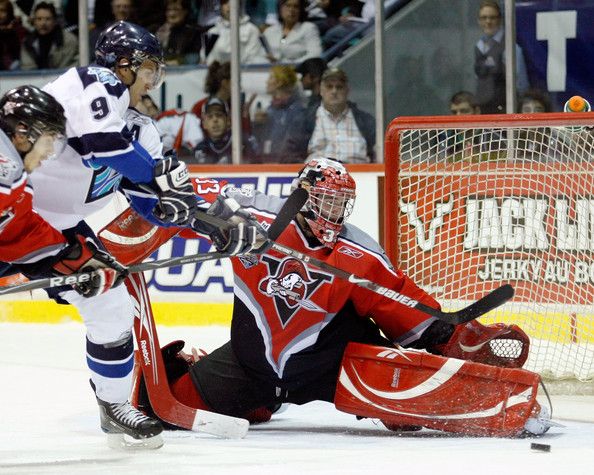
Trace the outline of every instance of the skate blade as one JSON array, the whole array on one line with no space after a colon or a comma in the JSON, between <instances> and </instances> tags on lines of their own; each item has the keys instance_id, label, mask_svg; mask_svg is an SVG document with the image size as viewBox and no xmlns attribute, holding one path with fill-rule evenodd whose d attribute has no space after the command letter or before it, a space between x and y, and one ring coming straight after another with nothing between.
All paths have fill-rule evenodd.
<instances>
[{"instance_id":1,"label":"skate blade","mask_svg":"<svg viewBox=\"0 0 594 475\"><path fill-rule=\"evenodd\" d=\"M134 438L122 433L115 434L106 434L108 447L115 450L132 451L154 450L163 446L164 444L163 440L160 434L149 438L137 439Z\"/></svg>"}]
</instances>

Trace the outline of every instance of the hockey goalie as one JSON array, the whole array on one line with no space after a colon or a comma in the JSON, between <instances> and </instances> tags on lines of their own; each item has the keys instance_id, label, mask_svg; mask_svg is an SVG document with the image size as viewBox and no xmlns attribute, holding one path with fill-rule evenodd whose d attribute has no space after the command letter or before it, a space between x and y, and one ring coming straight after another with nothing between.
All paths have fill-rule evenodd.
<instances>
[{"instance_id":1,"label":"hockey goalie","mask_svg":"<svg viewBox=\"0 0 594 475\"><path fill-rule=\"evenodd\" d=\"M483 325L477 321L455 326L326 273L298 259L271 250L260 255L244 254L232 258L235 280L231 340L208 355L183 353L184 341L173 342L162 349L167 378L158 385L145 386L142 368L137 366L133 403L148 414L154 415L151 405L159 390L170 391L180 404L229 416L246 418L252 422L267 422L276 407L285 403L302 404L316 400L332 402L336 408L363 418L379 418L387 428L399 431L426 428L475 436L516 437L525 434L541 435L550 425L547 408L541 407L536 399L540 376L521 368L528 356L529 338L517 325ZM345 222L352 209L356 188L354 180L340 163L323 157L308 161L293 183L309 192L308 202L276 241L435 308L440 305L405 274L391 265L380 246L367 233ZM216 200L232 200L266 226L280 209L283 199L227 188ZM104 238L107 248L117 257L117 245ZM145 291L141 302L150 305ZM178 425L170 418L169 427Z\"/></svg>"}]
</instances>

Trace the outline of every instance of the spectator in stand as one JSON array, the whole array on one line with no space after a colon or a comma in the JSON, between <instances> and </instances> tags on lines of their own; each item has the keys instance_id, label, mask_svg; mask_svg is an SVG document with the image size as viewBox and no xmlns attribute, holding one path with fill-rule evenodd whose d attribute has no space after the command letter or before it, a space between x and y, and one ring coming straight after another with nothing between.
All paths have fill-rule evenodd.
<instances>
[{"instance_id":1,"label":"spectator in stand","mask_svg":"<svg viewBox=\"0 0 594 475\"><path fill-rule=\"evenodd\" d=\"M501 10L498 3L493 0L483 0L479 6L478 22L484 34L476 44L474 51L475 56L474 69L477 77L476 96L482 112L486 114L506 112L505 72L505 41ZM529 87L526 66L522 49L516 44L516 89L520 95Z\"/></svg>"},{"instance_id":2,"label":"spectator in stand","mask_svg":"<svg viewBox=\"0 0 594 475\"><path fill-rule=\"evenodd\" d=\"M204 86L204 90L207 95L195 103L191 108L191 112L200 117L202 113L203 107L209 98L215 96L222 100L228 105L230 100L230 83L231 75L230 62L221 63L215 60L213 63L209 64Z\"/></svg>"},{"instance_id":3,"label":"spectator in stand","mask_svg":"<svg viewBox=\"0 0 594 475\"><path fill-rule=\"evenodd\" d=\"M246 12L254 23L261 29L274 24L278 23L277 6L277 0L246 0L245 7Z\"/></svg>"},{"instance_id":4,"label":"spectator in stand","mask_svg":"<svg viewBox=\"0 0 594 475\"><path fill-rule=\"evenodd\" d=\"M305 0L279 0L278 5L280 23L269 27L264 32L264 36L268 50L268 59L272 62L292 62L299 63L310 57L319 57L322 52L321 41L317 27L312 23L306 21Z\"/></svg>"},{"instance_id":5,"label":"spectator in stand","mask_svg":"<svg viewBox=\"0 0 594 475\"><path fill-rule=\"evenodd\" d=\"M198 14L197 24L204 30L211 28L216 22L220 15L220 0L195 0L195 4L197 8Z\"/></svg>"},{"instance_id":6,"label":"spectator in stand","mask_svg":"<svg viewBox=\"0 0 594 475\"><path fill-rule=\"evenodd\" d=\"M0 0L0 70L14 70L19 68L20 64L20 55L21 43L26 34L26 31L14 14L14 9L10 0Z\"/></svg>"},{"instance_id":7,"label":"spectator in stand","mask_svg":"<svg viewBox=\"0 0 594 475\"><path fill-rule=\"evenodd\" d=\"M208 95L195 103L190 111L198 117L201 117L204 105L211 97L215 96L223 101L227 104L228 109L230 109L230 91L231 71L229 62L221 63L215 61L209 65L207 75L205 81L205 91ZM246 133L251 133L251 121L249 113L249 109L256 95L252 95L242 108L242 130Z\"/></svg>"},{"instance_id":8,"label":"spectator in stand","mask_svg":"<svg viewBox=\"0 0 594 475\"><path fill-rule=\"evenodd\" d=\"M101 29L102 26L106 26L113 21L112 12L111 0L89 0L88 3L87 17L90 31L95 28ZM62 5L63 19L64 23L67 30L73 33L78 32L79 14L79 0L58 0L58 4L55 3L58 10ZM35 2L30 1L31 5Z\"/></svg>"},{"instance_id":9,"label":"spectator in stand","mask_svg":"<svg viewBox=\"0 0 594 475\"><path fill-rule=\"evenodd\" d=\"M204 105L202 116L202 125L205 131L205 138L199 143L194 152L194 160L190 160L186 163L205 164L232 164L232 148L231 121L229 115L229 110L226 103L217 97L211 97ZM257 143L254 137L243 133L242 144L242 162L247 163L254 162L258 154L258 150Z\"/></svg>"},{"instance_id":10,"label":"spectator in stand","mask_svg":"<svg viewBox=\"0 0 594 475\"><path fill-rule=\"evenodd\" d=\"M529 89L521 96L518 102L518 112L523 113L538 113L551 112L552 108L550 99L547 93L538 89Z\"/></svg>"},{"instance_id":11,"label":"spectator in stand","mask_svg":"<svg viewBox=\"0 0 594 475\"><path fill-rule=\"evenodd\" d=\"M450 110L451 114L456 115L463 115L480 114L482 109L477 105L475 96L471 92L465 91L459 91L452 96L450 100Z\"/></svg>"},{"instance_id":12,"label":"spectator in stand","mask_svg":"<svg viewBox=\"0 0 594 475\"><path fill-rule=\"evenodd\" d=\"M321 77L327 66L325 61L321 58L309 58L302 63L296 68L296 72L301 75L302 90L309 91L310 94L305 105L307 109L312 108L317 108L321 102L320 87Z\"/></svg>"},{"instance_id":13,"label":"spectator in stand","mask_svg":"<svg viewBox=\"0 0 594 475\"><path fill-rule=\"evenodd\" d=\"M267 93L273 97L267 111L258 111L254 118L254 127L258 141L262 146L261 160L265 163L286 162L285 151L287 138L298 119L305 111L297 86L297 76L293 67L286 65L276 65L271 68L267 84Z\"/></svg>"},{"instance_id":14,"label":"spectator in stand","mask_svg":"<svg viewBox=\"0 0 594 475\"><path fill-rule=\"evenodd\" d=\"M366 24L373 20L375 15L375 0L351 0L345 2L338 19L338 24L329 29L324 35L322 39L323 49L329 49L341 41L348 35L358 28L363 24Z\"/></svg>"},{"instance_id":15,"label":"spectator in stand","mask_svg":"<svg viewBox=\"0 0 594 475\"><path fill-rule=\"evenodd\" d=\"M448 129L441 131L436 134L437 146L441 154L451 159L459 159L463 155L455 155L465 150L468 152L478 154L480 151L480 142L483 134L476 133L472 130ZM451 98L449 104L449 108L452 115L460 116L465 115L480 114L481 110L477 103L474 95L470 92L462 90L455 93ZM486 132L485 139L492 137L492 133ZM430 145L432 148L435 144L431 141Z\"/></svg>"},{"instance_id":16,"label":"spectator in stand","mask_svg":"<svg viewBox=\"0 0 594 475\"><path fill-rule=\"evenodd\" d=\"M177 109L172 109L163 112L155 118L155 122L160 134L164 151L174 150L180 159L184 161L193 159L195 147L204 139L200 120L195 114Z\"/></svg>"},{"instance_id":17,"label":"spectator in stand","mask_svg":"<svg viewBox=\"0 0 594 475\"><path fill-rule=\"evenodd\" d=\"M322 76L320 90L322 101L318 108L307 109L307 113L301 115L299 122L295 124L287 141L286 155L288 160L295 162L302 162L315 157L331 157L344 163L367 163L375 161L374 149L375 145L375 119L369 114L357 108L355 104L348 100L349 87L347 74L339 68L331 68L326 70Z\"/></svg>"},{"instance_id":18,"label":"spectator in stand","mask_svg":"<svg viewBox=\"0 0 594 475\"><path fill-rule=\"evenodd\" d=\"M32 23L34 8L40 0L11 0L13 7L15 16L27 31L33 31L34 27ZM63 0L45 0L45 2L53 5L58 13L62 11Z\"/></svg>"},{"instance_id":19,"label":"spectator in stand","mask_svg":"<svg viewBox=\"0 0 594 475\"><path fill-rule=\"evenodd\" d=\"M215 26L208 31L208 36L215 36L216 40L206 59L206 63L210 65L215 61L224 62L230 60L231 51L230 30L230 0L221 0L220 11L220 16L217 20ZM240 60L242 64L262 64L268 62L265 51L260 40L260 30L250 21L250 17L243 14L240 18Z\"/></svg>"},{"instance_id":20,"label":"spectator in stand","mask_svg":"<svg viewBox=\"0 0 594 475\"><path fill-rule=\"evenodd\" d=\"M203 29L190 23L188 19L191 7L190 0L166 0L166 5L165 12L166 20L164 24L157 30L156 35L163 46L165 61L169 65L195 64L199 63L201 46L202 42L201 37L204 32Z\"/></svg>"},{"instance_id":21,"label":"spectator in stand","mask_svg":"<svg viewBox=\"0 0 594 475\"><path fill-rule=\"evenodd\" d=\"M142 0L142 2L138 2L138 7L136 11L136 17L139 25L143 26L151 32L156 33L157 29L166 21L165 12L165 0Z\"/></svg>"},{"instance_id":22,"label":"spectator in stand","mask_svg":"<svg viewBox=\"0 0 594 475\"><path fill-rule=\"evenodd\" d=\"M314 23L318 29L321 37L331 28L338 25L343 7L346 2L341 0L307 0L306 3L307 21Z\"/></svg>"},{"instance_id":23,"label":"spectator in stand","mask_svg":"<svg viewBox=\"0 0 594 475\"><path fill-rule=\"evenodd\" d=\"M21 49L21 69L29 70L34 69L42 69L65 68L76 66L78 61L78 40L75 35L63 30L58 23L56 9L52 3L40 2L34 7L32 19L34 30L26 36Z\"/></svg>"},{"instance_id":24,"label":"spectator in stand","mask_svg":"<svg viewBox=\"0 0 594 475\"><path fill-rule=\"evenodd\" d=\"M112 0L109 2L110 6L109 14L106 21L95 26L90 25L89 38L89 46L90 60L94 60L95 46L100 33L108 27L112 23L119 21L127 21L136 23L136 9L134 0ZM96 10L95 15L96 20L101 19L106 17L103 12L99 18ZM94 4L97 8L98 3Z\"/></svg>"}]
</instances>

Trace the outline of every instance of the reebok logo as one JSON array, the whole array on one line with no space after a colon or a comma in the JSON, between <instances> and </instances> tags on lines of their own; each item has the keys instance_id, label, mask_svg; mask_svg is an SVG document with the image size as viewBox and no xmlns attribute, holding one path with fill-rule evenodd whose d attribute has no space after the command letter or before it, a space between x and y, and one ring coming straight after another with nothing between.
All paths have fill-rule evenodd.
<instances>
[{"instance_id":1,"label":"reebok logo","mask_svg":"<svg viewBox=\"0 0 594 475\"><path fill-rule=\"evenodd\" d=\"M363 253L357 250L350 247L345 246L341 246L338 250L338 252L347 255L356 259L362 258L363 254Z\"/></svg>"},{"instance_id":2,"label":"reebok logo","mask_svg":"<svg viewBox=\"0 0 594 475\"><path fill-rule=\"evenodd\" d=\"M151 365L149 352L148 352L146 340L141 340L141 350L143 357L145 366L149 366Z\"/></svg>"}]
</instances>

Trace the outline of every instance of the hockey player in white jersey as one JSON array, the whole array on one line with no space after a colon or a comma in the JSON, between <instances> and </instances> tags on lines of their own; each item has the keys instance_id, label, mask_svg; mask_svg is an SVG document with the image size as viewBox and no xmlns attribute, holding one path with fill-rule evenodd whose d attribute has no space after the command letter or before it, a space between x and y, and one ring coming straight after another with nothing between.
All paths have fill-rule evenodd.
<instances>
[{"instance_id":1,"label":"hockey player in white jersey","mask_svg":"<svg viewBox=\"0 0 594 475\"><path fill-rule=\"evenodd\" d=\"M41 166L33 181L36 192L34 207L41 216L70 239L83 235L95 239L94 233L84 221L88 215L105 207L123 178L153 191L157 201L152 213L162 224L183 225L191 220L196 209L196 199L185 165L172 158L156 160L125 133L124 116L129 105L129 88L140 78L151 78L146 90L160 85L164 69L161 45L155 37L143 28L124 22L117 22L101 33L96 46L96 65L70 69L43 88L58 100L66 112L68 146L58 158ZM119 286L95 297L85 299L72 290L61 289L58 295L50 290L50 295L65 300L77 307L87 327L87 362L91 372L91 382L99 404L102 429L109 434L128 435L150 448L163 445L159 435L162 430L160 423L143 415L128 403L133 365L133 304L125 287Z\"/></svg>"}]
</instances>

